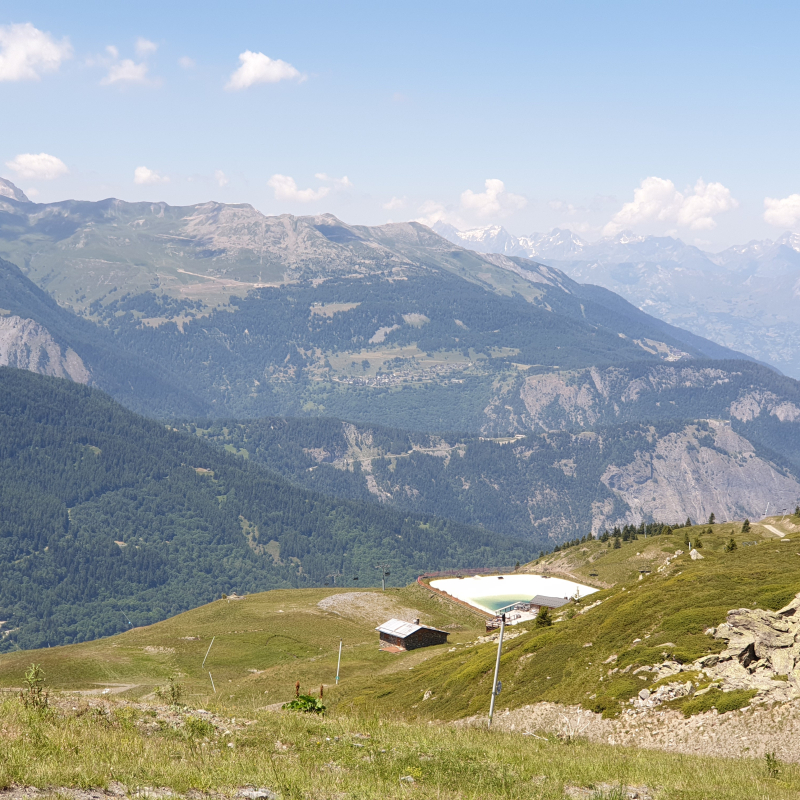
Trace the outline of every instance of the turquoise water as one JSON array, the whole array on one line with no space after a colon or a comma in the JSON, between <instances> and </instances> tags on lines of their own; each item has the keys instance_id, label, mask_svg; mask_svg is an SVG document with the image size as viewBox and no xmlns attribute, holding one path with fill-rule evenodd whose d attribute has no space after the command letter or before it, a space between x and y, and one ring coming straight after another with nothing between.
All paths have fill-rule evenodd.
<instances>
[{"instance_id":1,"label":"turquoise water","mask_svg":"<svg viewBox=\"0 0 800 800\"><path fill-rule=\"evenodd\" d=\"M521 596L519 595L499 595L495 596L487 597L482 596L474 598L474 602L492 611L497 611L502 608L518 602L528 602L532 599L530 595Z\"/></svg>"}]
</instances>

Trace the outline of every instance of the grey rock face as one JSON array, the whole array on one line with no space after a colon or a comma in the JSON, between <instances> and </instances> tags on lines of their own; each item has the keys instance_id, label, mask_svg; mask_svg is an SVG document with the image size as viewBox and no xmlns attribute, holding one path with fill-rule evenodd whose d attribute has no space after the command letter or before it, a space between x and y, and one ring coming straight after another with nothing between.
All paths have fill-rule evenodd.
<instances>
[{"instance_id":1,"label":"grey rock face","mask_svg":"<svg viewBox=\"0 0 800 800\"><path fill-rule=\"evenodd\" d=\"M757 689L760 694L779 700L800 696L800 615L795 614L800 605L800 593L787 606L776 612L760 609L741 608L729 611L726 622L715 629L712 636L726 642L727 648L717 656L707 656L695 662L695 667L700 668L713 679L721 679L723 690L742 689Z\"/></svg>"}]
</instances>

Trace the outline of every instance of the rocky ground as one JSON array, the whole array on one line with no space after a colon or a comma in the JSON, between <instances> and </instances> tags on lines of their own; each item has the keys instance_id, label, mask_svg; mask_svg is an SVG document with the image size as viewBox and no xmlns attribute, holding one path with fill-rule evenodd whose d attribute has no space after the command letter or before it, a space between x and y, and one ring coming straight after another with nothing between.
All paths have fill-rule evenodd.
<instances>
[{"instance_id":1,"label":"rocky ground","mask_svg":"<svg viewBox=\"0 0 800 800\"><path fill-rule=\"evenodd\" d=\"M774 753L779 761L800 763L800 749L796 746L800 736L800 700L781 704L753 706L724 714L713 711L686 718L679 711L638 708L626 710L618 719L603 719L601 715L576 707L567 707L552 703L542 703L496 714L493 723L497 729L535 736L557 735L563 737L582 737L594 742L649 748L695 755L733 757L764 757L767 752ZM471 724L486 724L485 717L470 719Z\"/></svg>"}]
</instances>

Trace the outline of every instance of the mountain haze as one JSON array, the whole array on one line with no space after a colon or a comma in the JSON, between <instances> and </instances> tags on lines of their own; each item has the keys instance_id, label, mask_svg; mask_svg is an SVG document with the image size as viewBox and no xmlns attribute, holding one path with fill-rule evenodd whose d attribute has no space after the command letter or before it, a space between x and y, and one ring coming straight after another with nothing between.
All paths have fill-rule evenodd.
<instances>
[{"instance_id":1,"label":"mountain haze","mask_svg":"<svg viewBox=\"0 0 800 800\"><path fill-rule=\"evenodd\" d=\"M589 244L571 231L556 229L547 234L514 237L499 225L462 231L440 221L433 229L455 243L478 251L532 259L558 267L578 282L596 284L614 291L648 313L704 337L768 363L793 376L800 378L800 325L795 320L795 309L800 293L800 234L786 233L774 241L754 241L713 254L671 237L640 236L627 232Z\"/></svg>"}]
</instances>

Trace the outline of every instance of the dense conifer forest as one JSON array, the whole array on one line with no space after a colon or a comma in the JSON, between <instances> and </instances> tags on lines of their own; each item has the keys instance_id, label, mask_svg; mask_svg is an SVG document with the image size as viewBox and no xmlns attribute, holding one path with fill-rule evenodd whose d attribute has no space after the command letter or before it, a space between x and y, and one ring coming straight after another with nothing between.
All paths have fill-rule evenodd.
<instances>
[{"instance_id":1,"label":"dense conifer forest","mask_svg":"<svg viewBox=\"0 0 800 800\"><path fill-rule=\"evenodd\" d=\"M391 563L391 582L403 586L425 570L510 563L530 557L532 549L506 537L431 516L402 513L386 507L331 498L294 486L279 476L198 439L132 413L95 389L4 367L0 371L0 563L4 564L0 590L0 649L54 645L110 635L132 625L145 625L232 592L244 593L279 587L322 585L335 579L337 585L373 585L379 580L378 563Z\"/></svg>"}]
</instances>

